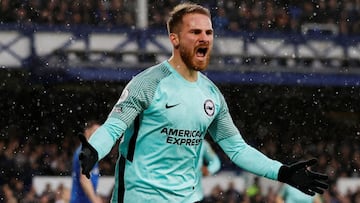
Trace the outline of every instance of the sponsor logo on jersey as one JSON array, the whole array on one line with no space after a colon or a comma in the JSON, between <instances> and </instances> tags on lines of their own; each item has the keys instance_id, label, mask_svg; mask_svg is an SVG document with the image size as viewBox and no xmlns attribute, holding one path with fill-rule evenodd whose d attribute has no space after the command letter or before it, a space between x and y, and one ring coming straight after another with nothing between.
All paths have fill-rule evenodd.
<instances>
[{"instance_id":1,"label":"sponsor logo on jersey","mask_svg":"<svg viewBox=\"0 0 360 203\"><path fill-rule=\"evenodd\" d=\"M180 103L169 105L168 102L165 106L166 109L172 108L180 104Z\"/></svg>"},{"instance_id":2,"label":"sponsor logo on jersey","mask_svg":"<svg viewBox=\"0 0 360 203\"><path fill-rule=\"evenodd\" d=\"M215 106L213 101L209 99L205 101L204 104L204 109L205 113L209 116L213 116L215 111Z\"/></svg>"},{"instance_id":3,"label":"sponsor logo on jersey","mask_svg":"<svg viewBox=\"0 0 360 203\"><path fill-rule=\"evenodd\" d=\"M187 130L181 129L167 128L163 128L160 133L163 134L167 135L166 142L166 143L170 144L181 145L191 146L195 146L200 144L203 137L202 132L197 130Z\"/></svg>"}]
</instances>

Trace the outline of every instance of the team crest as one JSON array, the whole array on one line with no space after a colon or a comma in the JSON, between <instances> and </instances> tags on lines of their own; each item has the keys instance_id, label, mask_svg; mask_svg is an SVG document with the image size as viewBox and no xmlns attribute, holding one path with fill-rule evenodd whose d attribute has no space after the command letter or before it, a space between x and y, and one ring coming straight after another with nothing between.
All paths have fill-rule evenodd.
<instances>
[{"instance_id":1,"label":"team crest","mask_svg":"<svg viewBox=\"0 0 360 203\"><path fill-rule=\"evenodd\" d=\"M204 105L204 109L205 113L209 116L213 116L215 111L215 106L212 100L209 99L205 101Z\"/></svg>"}]
</instances>

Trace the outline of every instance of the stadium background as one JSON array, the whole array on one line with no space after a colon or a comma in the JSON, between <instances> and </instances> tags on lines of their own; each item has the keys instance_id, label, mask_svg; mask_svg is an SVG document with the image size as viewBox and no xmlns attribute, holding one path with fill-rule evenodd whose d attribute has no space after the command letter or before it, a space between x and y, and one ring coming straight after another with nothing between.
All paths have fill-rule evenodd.
<instances>
[{"instance_id":1,"label":"stadium background","mask_svg":"<svg viewBox=\"0 0 360 203\"><path fill-rule=\"evenodd\" d=\"M81 131L86 121L92 119L103 121L120 95L121 91L132 75L168 56L169 51L158 37L164 36L164 22L166 11L179 1L130 1L122 0L96 1L70 1L64 0L48 1L2 1L0 19L0 82L0 133L1 202L5 202L11 194L23 202L46 200L50 202L59 197L64 188L54 187L37 194L33 183L34 177L45 176L68 177L71 172L71 156L78 143L76 134ZM360 190L356 188L348 191L337 184L340 179L360 180L359 102L360 98L359 51L359 2L350 0L336 1L236 1L219 1L196 1L210 8L213 13L216 40L222 41L215 48L211 65L206 74L218 84L228 102L231 113L243 136L251 144L269 156L287 163L310 156L317 156L320 162L315 169L330 174L331 189L323 196L324 201L359 202ZM214 145L222 161L221 174L234 174L240 177L249 178L244 171L230 163L219 148ZM106 37L123 36L127 41L115 48L91 47L92 34L100 37L98 43L106 42ZM109 177L113 174L116 149L101 163L102 174ZM211 198L219 199L228 203L226 192L221 193L214 188ZM259 196L268 203L275 192L262 191ZM244 197L251 195L243 190L238 192ZM250 201L256 202L255 194ZM290 52L278 54L285 49ZM127 45L136 43L135 48ZM246 188L253 182L247 181ZM253 53L251 47L258 47ZM85 46L77 46L78 41ZM281 44L274 44L280 39ZM288 50L288 45L295 48ZM287 39L285 44L281 39Z\"/></svg>"}]
</instances>

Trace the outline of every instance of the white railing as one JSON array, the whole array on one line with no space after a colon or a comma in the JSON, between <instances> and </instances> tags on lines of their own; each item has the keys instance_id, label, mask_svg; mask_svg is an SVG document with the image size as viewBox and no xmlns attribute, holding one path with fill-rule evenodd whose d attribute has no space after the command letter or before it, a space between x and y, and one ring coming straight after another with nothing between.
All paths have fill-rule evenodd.
<instances>
[{"instance_id":1,"label":"white railing","mask_svg":"<svg viewBox=\"0 0 360 203\"><path fill-rule=\"evenodd\" d=\"M32 27L28 28L10 26L0 30L0 66L19 68L25 65L30 65L34 58L43 60L50 67L62 67L68 68L73 66L122 67L128 67L146 65L163 60L169 57L171 49L165 30L134 30L128 29L118 30L114 29L110 30L91 28L79 28L73 29L65 28ZM215 36L213 55L210 68L221 70L230 68L235 69L242 65L242 68L263 69L275 68L293 71L297 68L307 71L312 71L316 69L338 71L360 67L360 38L354 37L341 37L336 35L316 36L311 36L299 34L291 34L287 35L270 33L220 33Z\"/></svg>"}]
</instances>

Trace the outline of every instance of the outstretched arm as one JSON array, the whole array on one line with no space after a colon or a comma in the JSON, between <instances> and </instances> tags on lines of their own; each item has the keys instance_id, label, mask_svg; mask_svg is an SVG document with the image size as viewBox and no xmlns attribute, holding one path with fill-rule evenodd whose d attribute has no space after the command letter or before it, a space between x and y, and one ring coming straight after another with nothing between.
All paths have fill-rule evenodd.
<instances>
[{"instance_id":1,"label":"outstretched arm","mask_svg":"<svg viewBox=\"0 0 360 203\"><path fill-rule=\"evenodd\" d=\"M267 157L259 151L247 144L240 135L232 136L220 141L219 144L232 161L240 167L252 173L288 184L309 195L314 195L318 193L322 194L328 187L327 183L323 182L329 177L327 175L314 172L307 168L317 163L316 159L312 159L307 161L300 161L291 165L285 165L275 160L273 160Z\"/></svg>"},{"instance_id":2,"label":"outstretched arm","mask_svg":"<svg viewBox=\"0 0 360 203\"><path fill-rule=\"evenodd\" d=\"M218 142L220 146L230 159L238 166L249 172L253 173L260 176L275 180L277 180L278 172L282 165L283 164L275 160L269 158L259 151L247 144L242 137L238 134L239 135L232 136L224 139Z\"/></svg>"}]
</instances>

